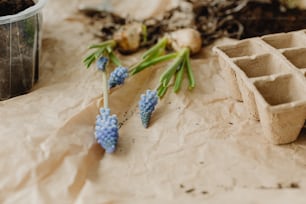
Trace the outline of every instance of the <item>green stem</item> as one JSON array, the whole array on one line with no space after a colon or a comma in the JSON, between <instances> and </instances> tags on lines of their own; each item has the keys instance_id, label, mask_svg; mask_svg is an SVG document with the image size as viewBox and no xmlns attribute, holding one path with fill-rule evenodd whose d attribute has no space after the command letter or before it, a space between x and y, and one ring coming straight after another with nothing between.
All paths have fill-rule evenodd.
<instances>
[{"instance_id":1,"label":"green stem","mask_svg":"<svg viewBox=\"0 0 306 204\"><path fill-rule=\"evenodd\" d=\"M163 80L162 82L161 80L162 85L165 87L167 87L171 79L175 73L176 71L176 69L172 69L171 72L169 72Z\"/></svg>"},{"instance_id":2,"label":"green stem","mask_svg":"<svg viewBox=\"0 0 306 204\"><path fill-rule=\"evenodd\" d=\"M172 53L170 54L169 54L155 58L149 61L142 61L141 63L137 64L130 69L129 72L133 75L143 70L148 67L164 61L165 61L175 58L177 55L177 53Z\"/></svg>"},{"instance_id":3,"label":"green stem","mask_svg":"<svg viewBox=\"0 0 306 204\"><path fill-rule=\"evenodd\" d=\"M84 59L83 62L86 66L86 68L89 68L92 63L99 57L102 55L105 50L105 48L103 47L101 48L100 48L93 52Z\"/></svg>"},{"instance_id":4,"label":"green stem","mask_svg":"<svg viewBox=\"0 0 306 204\"><path fill-rule=\"evenodd\" d=\"M145 59L151 56L152 55L153 55L161 49L164 49L168 41L167 37L162 38L157 44L156 44L148 50L142 55L142 59Z\"/></svg>"},{"instance_id":5,"label":"green stem","mask_svg":"<svg viewBox=\"0 0 306 204\"><path fill-rule=\"evenodd\" d=\"M164 96L167 91L168 87L163 87L165 86L161 85L160 86L157 90L157 95L161 98Z\"/></svg>"},{"instance_id":6,"label":"green stem","mask_svg":"<svg viewBox=\"0 0 306 204\"><path fill-rule=\"evenodd\" d=\"M142 24L142 28L143 42L142 42L145 46L147 44L147 40L148 36L147 27L145 24Z\"/></svg>"},{"instance_id":7,"label":"green stem","mask_svg":"<svg viewBox=\"0 0 306 204\"><path fill-rule=\"evenodd\" d=\"M193 72L191 67L190 58L190 53L188 48L188 51L185 56L186 64L186 68L189 81L189 90L192 90L195 86L195 80Z\"/></svg>"},{"instance_id":8,"label":"green stem","mask_svg":"<svg viewBox=\"0 0 306 204\"><path fill-rule=\"evenodd\" d=\"M110 53L109 51L109 57L113 64L115 64L117 66L121 66L121 62L120 61L115 54L111 51Z\"/></svg>"},{"instance_id":9,"label":"green stem","mask_svg":"<svg viewBox=\"0 0 306 204\"><path fill-rule=\"evenodd\" d=\"M171 77L175 72L177 68L182 62L184 59L185 54L188 49L184 48L178 53L178 54L174 61L162 75L160 78L160 82L164 82L166 78L171 78Z\"/></svg>"},{"instance_id":10,"label":"green stem","mask_svg":"<svg viewBox=\"0 0 306 204\"><path fill-rule=\"evenodd\" d=\"M106 71L102 71L102 75L103 87L103 92L104 104L104 108L108 108L109 106L108 91L108 84Z\"/></svg>"},{"instance_id":11,"label":"green stem","mask_svg":"<svg viewBox=\"0 0 306 204\"><path fill-rule=\"evenodd\" d=\"M105 51L105 50L104 46L103 48L101 48L94 52L95 54L95 60L102 56Z\"/></svg>"},{"instance_id":12,"label":"green stem","mask_svg":"<svg viewBox=\"0 0 306 204\"><path fill-rule=\"evenodd\" d=\"M146 62L151 61L151 60L161 56L164 55L165 51L165 49L159 49L157 52L153 53L149 56L142 60L144 62Z\"/></svg>"},{"instance_id":13,"label":"green stem","mask_svg":"<svg viewBox=\"0 0 306 204\"><path fill-rule=\"evenodd\" d=\"M179 92L179 91L181 87L183 76L184 71L186 62L186 60L182 62L182 66L180 67L179 71L177 71L175 83L174 87L174 91L175 93Z\"/></svg>"},{"instance_id":14,"label":"green stem","mask_svg":"<svg viewBox=\"0 0 306 204\"><path fill-rule=\"evenodd\" d=\"M116 41L112 40L109 40L97 45L93 45L89 48L92 49L97 49L94 51L83 60L83 63L87 66L85 67L89 68L91 64L103 55L108 55L110 59L115 65L120 66L121 64L119 59L114 55L113 50L116 45Z\"/></svg>"},{"instance_id":15,"label":"green stem","mask_svg":"<svg viewBox=\"0 0 306 204\"><path fill-rule=\"evenodd\" d=\"M109 41L105 41L99 44L96 44L89 47L89 49L103 48L104 47L111 46L112 48L116 46L116 41L114 40L107 40Z\"/></svg>"},{"instance_id":16,"label":"green stem","mask_svg":"<svg viewBox=\"0 0 306 204\"><path fill-rule=\"evenodd\" d=\"M84 60L83 61L83 62L88 70L88 68L89 68L92 63L96 60L94 54L93 56L89 56Z\"/></svg>"}]
</instances>

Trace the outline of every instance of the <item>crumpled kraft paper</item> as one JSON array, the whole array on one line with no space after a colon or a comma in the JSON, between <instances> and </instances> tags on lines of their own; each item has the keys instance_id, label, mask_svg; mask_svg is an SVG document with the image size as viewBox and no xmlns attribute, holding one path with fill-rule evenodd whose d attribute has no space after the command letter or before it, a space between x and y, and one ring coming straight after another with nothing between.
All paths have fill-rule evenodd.
<instances>
[{"instance_id":1,"label":"crumpled kraft paper","mask_svg":"<svg viewBox=\"0 0 306 204\"><path fill-rule=\"evenodd\" d=\"M211 47L204 48L201 54L191 61L196 76L197 86L193 91L187 91L187 80L183 83L184 87L179 94L174 94L171 89L158 105L148 129L142 127L137 106L140 95L147 89L156 87L159 77L166 64L153 67L129 79L124 86L116 88L111 92L110 101L112 113L117 114L121 124L118 150L113 155L105 154L95 141L93 136L95 118L101 103L101 75L93 68L86 70L80 61L87 53L88 45L99 41L93 37L89 20L76 13L77 5L89 1L63 1L55 0L49 2L44 11L44 28L41 77L39 82L31 93L0 102L0 139L2 146L0 150L0 203L106 203L278 203L306 203L306 142L304 130L298 140L292 144L279 146L270 144L265 140L259 123L249 119L243 103L231 99L216 57L211 52ZM172 6L174 1L153 1L146 1L146 9L151 8L152 12L147 11L143 17L158 13L161 4ZM140 16L142 12L137 6L143 6L143 0L133 0L133 4L129 1L113 1L116 9L133 5L136 13ZM122 56L123 61L128 64L134 63L140 57L138 53L131 56ZM149 4L156 5L149 8ZM224 42L220 40L216 44Z\"/></svg>"}]
</instances>

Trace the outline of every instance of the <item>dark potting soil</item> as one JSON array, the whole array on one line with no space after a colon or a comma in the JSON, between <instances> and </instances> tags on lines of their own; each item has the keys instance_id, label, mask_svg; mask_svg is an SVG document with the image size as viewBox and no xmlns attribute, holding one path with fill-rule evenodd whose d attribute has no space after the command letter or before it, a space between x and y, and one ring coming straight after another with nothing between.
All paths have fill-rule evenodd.
<instances>
[{"instance_id":1,"label":"dark potting soil","mask_svg":"<svg viewBox=\"0 0 306 204\"><path fill-rule=\"evenodd\" d=\"M145 45L149 47L156 43L159 38L163 37L165 33L171 32L182 28L189 27L197 29L202 34L203 46L213 43L217 39L224 37L240 39L281 32L287 32L296 30L305 29L306 14L306 10L300 10L297 8L287 8L283 1L279 0L229 0L225 1L217 0L182 0L180 5L164 13L162 18L154 18L146 19L142 22L147 26L147 39ZM103 41L111 39L113 35L120 27L126 23L126 19L113 13L92 10L83 13L95 20L101 21L102 28L100 37Z\"/></svg>"},{"instance_id":2,"label":"dark potting soil","mask_svg":"<svg viewBox=\"0 0 306 204\"><path fill-rule=\"evenodd\" d=\"M29 92L33 85L36 77L35 73L38 68L38 38L39 22L38 15L36 15L23 20L9 24L0 25L0 96L0 100L8 99L8 98ZM30 0L0 0L0 15L4 13L8 15L22 10L35 4ZM3 6L9 6L5 8L5 10Z\"/></svg>"},{"instance_id":3,"label":"dark potting soil","mask_svg":"<svg viewBox=\"0 0 306 204\"><path fill-rule=\"evenodd\" d=\"M16 14L34 5L35 3L31 0L0 0L0 16L11 15Z\"/></svg>"}]
</instances>

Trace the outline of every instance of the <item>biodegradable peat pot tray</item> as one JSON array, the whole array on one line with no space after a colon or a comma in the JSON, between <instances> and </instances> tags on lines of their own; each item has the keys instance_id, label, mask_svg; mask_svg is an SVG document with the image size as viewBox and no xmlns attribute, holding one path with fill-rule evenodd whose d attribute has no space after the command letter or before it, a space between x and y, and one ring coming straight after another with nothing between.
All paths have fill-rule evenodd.
<instances>
[{"instance_id":1,"label":"biodegradable peat pot tray","mask_svg":"<svg viewBox=\"0 0 306 204\"><path fill-rule=\"evenodd\" d=\"M0 0L0 77L0 100L4 100L15 96L29 92L33 86L34 82L38 80L39 73L39 59L41 40L41 18L40 11L46 2L46 0Z\"/></svg>"},{"instance_id":2,"label":"biodegradable peat pot tray","mask_svg":"<svg viewBox=\"0 0 306 204\"><path fill-rule=\"evenodd\" d=\"M260 120L263 131L268 140L275 144L283 144L295 141L304 125L306 117L306 29L299 31L274 34L242 40L235 43L219 46L213 48L218 56L223 75L228 83L233 98L240 101L243 101L252 119Z\"/></svg>"}]
</instances>

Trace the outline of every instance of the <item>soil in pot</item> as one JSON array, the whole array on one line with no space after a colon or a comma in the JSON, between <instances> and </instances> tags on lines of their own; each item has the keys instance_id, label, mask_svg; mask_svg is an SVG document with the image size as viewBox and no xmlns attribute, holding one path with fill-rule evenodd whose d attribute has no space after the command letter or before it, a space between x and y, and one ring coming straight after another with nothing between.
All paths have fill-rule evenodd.
<instances>
[{"instance_id":1,"label":"soil in pot","mask_svg":"<svg viewBox=\"0 0 306 204\"><path fill-rule=\"evenodd\" d=\"M37 67L37 54L38 16L37 15L9 24L0 25L0 96L0 100L6 99L15 96L28 92L32 87L34 83L35 71ZM15 14L35 4L32 0L0 0L0 15L8 15Z\"/></svg>"},{"instance_id":2,"label":"soil in pot","mask_svg":"<svg viewBox=\"0 0 306 204\"><path fill-rule=\"evenodd\" d=\"M35 4L32 0L0 0L0 16L3 16L16 14L26 9Z\"/></svg>"}]
</instances>

